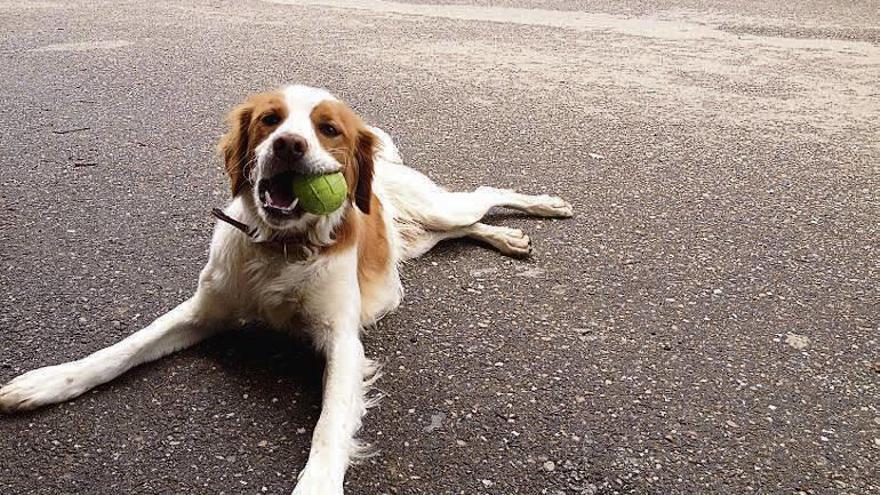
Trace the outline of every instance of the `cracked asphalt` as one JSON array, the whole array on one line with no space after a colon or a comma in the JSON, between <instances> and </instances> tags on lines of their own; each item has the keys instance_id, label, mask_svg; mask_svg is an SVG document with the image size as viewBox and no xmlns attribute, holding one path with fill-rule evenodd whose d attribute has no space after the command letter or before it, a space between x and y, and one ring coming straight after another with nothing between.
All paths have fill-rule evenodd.
<instances>
[{"instance_id":1,"label":"cracked asphalt","mask_svg":"<svg viewBox=\"0 0 880 495\"><path fill-rule=\"evenodd\" d=\"M875 0L800 0L450 1L442 6L430 1L1 1L0 9L0 383L30 369L82 357L131 333L189 296L204 261L212 225L209 210L227 200L227 187L214 151L225 111L249 93L293 81L327 87L396 138L406 161L452 189L469 189L486 184L561 195L574 204L573 220L539 220L499 211L490 221L521 228L532 236L537 251L529 260L511 260L473 243L453 241L402 268L408 293L403 307L366 333L367 353L385 363L384 401L367 415L363 435L380 453L349 470L346 486L350 494L880 494L880 13ZM289 493L304 462L320 399L320 363L303 343L252 326L138 369L69 403L0 419L0 494Z\"/></svg>"}]
</instances>

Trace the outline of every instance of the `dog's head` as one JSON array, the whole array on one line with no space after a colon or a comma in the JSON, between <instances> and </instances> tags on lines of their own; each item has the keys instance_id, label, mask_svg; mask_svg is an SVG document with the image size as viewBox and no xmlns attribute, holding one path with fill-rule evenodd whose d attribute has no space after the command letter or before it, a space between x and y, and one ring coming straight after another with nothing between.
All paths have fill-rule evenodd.
<instances>
[{"instance_id":1,"label":"dog's head","mask_svg":"<svg viewBox=\"0 0 880 495\"><path fill-rule=\"evenodd\" d=\"M320 217L305 212L298 206L293 194L292 181L296 176L342 172L346 179L349 194L345 205L337 214L340 219L345 209L355 207L369 214L373 171L373 156L378 141L357 115L342 102L325 90L297 85L270 92L253 95L230 112L228 117L229 129L218 144L230 179L232 196L245 195L246 203L256 210L257 215L264 224L276 232L302 232L319 221Z\"/></svg>"}]
</instances>

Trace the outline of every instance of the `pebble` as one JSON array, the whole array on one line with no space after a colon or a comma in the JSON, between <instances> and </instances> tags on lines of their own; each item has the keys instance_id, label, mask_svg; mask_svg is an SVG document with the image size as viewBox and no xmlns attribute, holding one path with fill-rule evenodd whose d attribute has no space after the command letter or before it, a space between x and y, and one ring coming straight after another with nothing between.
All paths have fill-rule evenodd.
<instances>
[{"instance_id":1,"label":"pebble","mask_svg":"<svg viewBox=\"0 0 880 495\"><path fill-rule=\"evenodd\" d=\"M542 466L544 470L548 472L552 472L555 471L556 466L554 462L548 460Z\"/></svg>"},{"instance_id":2,"label":"pebble","mask_svg":"<svg viewBox=\"0 0 880 495\"><path fill-rule=\"evenodd\" d=\"M434 431L442 427L443 422L446 417L445 413L439 413L431 416L430 420L430 424L422 430L429 433Z\"/></svg>"},{"instance_id":3,"label":"pebble","mask_svg":"<svg viewBox=\"0 0 880 495\"><path fill-rule=\"evenodd\" d=\"M786 336L785 341L788 345L798 350L803 350L809 347L811 342L809 338L805 336L789 332Z\"/></svg>"}]
</instances>

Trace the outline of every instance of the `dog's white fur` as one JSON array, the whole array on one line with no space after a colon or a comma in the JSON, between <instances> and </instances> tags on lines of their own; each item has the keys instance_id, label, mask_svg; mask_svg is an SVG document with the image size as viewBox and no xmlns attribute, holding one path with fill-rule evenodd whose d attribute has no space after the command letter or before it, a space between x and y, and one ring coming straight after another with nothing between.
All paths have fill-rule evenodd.
<instances>
[{"instance_id":1,"label":"dog's white fur","mask_svg":"<svg viewBox=\"0 0 880 495\"><path fill-rule=\"evenodd\" d=\"M111 346L76 361L38 369L19 376L0 389L0 409L7 412L29 409L74 398L138 365L184 349L241 320L262 320L275 329L300 330L293 322L306 321L303 328L326 359L322 411L314 431L309 459L301 473L293 494L342 494L344 474L351 458L359 453L354 438L366 409L365 388L373 369L360 340L360 330L398 306L403 292L397 270L398 263L424 254L441 240L466 236L481 240L509 255L528 255L532 243L520 230L478 223L492 207L503 206L546 217L568 217L573 213L569 204L554 196L527 196L510 191L484 187L472 192L448 192L414 169L405 167L391 138L379 128L369 128L382 144L375 153L372 191L381 204L391 257L384 279L365 299L359 289L357 249L353 248L292 263L283 255L265 250L227 223L217 223L211 243L209 259L200 276L197 291L191 298L141 330ZM339 165L318 144L307 115L318 101L334 98L324 90L291 85L282 90L290 113L276 132L294 132L307 137L315 166L330 170ZM240 194L224 209L228 215L269 232L302 229L308 217L317 240L329 241L342 213L318 219L306 215L288 225L272 225L262 214L256 195ZM274 133L257 147L255 173L260 174L261 160Z\"/></svg>"}]
</instances>

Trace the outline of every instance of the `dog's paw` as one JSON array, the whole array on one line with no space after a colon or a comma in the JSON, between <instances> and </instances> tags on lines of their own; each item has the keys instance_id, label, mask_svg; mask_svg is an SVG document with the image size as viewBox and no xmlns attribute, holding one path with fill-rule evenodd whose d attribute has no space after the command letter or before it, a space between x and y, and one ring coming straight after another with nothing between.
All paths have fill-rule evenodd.
<instances>
[{"instance_id":1,"label":"dog's paw","mask_svg":"<svg viewBox=\"0 0 880 495\"><path fill-rule=\"evenodd\" d=\"M297 484L291 495L344 495L342 478L332 470L328 469L323 469L320 464L311 461L305 467L299 475Z\"/></svg>"},{"instance_id":2,"label":"dog's paw","mask_svg":"<svg viewBox=\"0 0 880 495\"><path fill-rule=\"evenodd\" d=\"M518 257L525 257L532 253L532 244L529 236L519 229L504 227L492 226L491 231L486 235L485 240L502 253L509 256Z\"/></svg>"},{"instance_id":3,"label":"dog's paw","mask_svg":"<svg viewBox=\"0 0 880 495\"><path fill-rule=\"evenodd\" d=\"M61 365L46 367L30 371L12 380L0 389L0 411L8 413L33 409L45 405L64 401L80 395L88 389L80 374L80 369L77 363L67 363Z\"/></svg>"},{"instance_id":4,"label":"dog's paw","mask_svg":"<svg viewBox=\"0 0 880 495\"><path fill-rule=\"evenodd\" d=\"M320 480L315 481L307 480L300 480L297 484L291 495L344 495L344 490L340 487L327 486L326 481Z\"/></svg>"},{"instance_id":5,"label":"dog's paw","mask_svg":"<svg viewBox=\"0 0 880 495\"><path fill-rule=\"evenodd\" d=\"M534 198L536 202L526 208L527 212L534 215L551 218L568 218L573 216L573 210L572 205L559 197L546 195L542 195Z\"/></svg>"}]
</instances>

